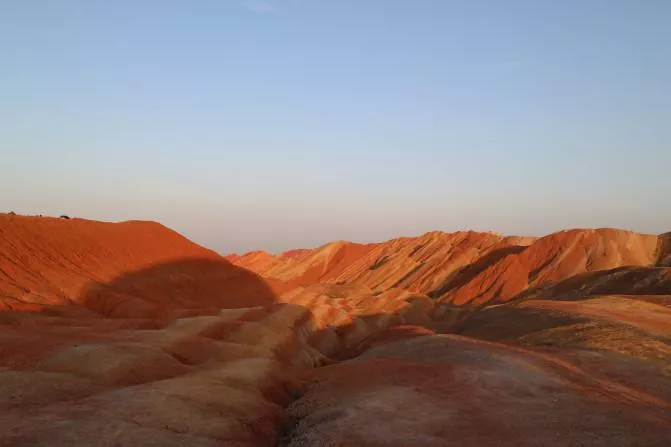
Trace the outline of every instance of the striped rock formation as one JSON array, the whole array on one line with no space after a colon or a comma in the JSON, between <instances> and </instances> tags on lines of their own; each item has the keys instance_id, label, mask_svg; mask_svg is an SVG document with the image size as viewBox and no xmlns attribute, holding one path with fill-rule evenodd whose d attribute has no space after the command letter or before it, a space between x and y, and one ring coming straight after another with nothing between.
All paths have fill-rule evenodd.
<instances>
[{"instance_id":1,"label":"striped rock formation","mask_svg":"<svg viewBox=\"0 0 671 447\"><path fill-rule=\"evenodd\" d=\"M671 360L671 238L614 230L570 230L538 239L469 232L448 234L438 232L376 244L333 243L314 249L293 250L276 256L261 252L222 257L151 221L114 223L0 215L0 446L138 446L317 446L580 445L667 446L671 440L671 396L668 385Z\"/></svg>"}]
</instances>

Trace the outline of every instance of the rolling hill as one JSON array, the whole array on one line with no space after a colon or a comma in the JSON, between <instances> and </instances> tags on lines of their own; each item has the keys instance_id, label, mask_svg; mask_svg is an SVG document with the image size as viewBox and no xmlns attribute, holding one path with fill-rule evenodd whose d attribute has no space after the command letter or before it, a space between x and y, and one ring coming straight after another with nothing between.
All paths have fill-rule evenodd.
<instances>
[{"instance_id":1,"label":"rolling hill","mask_svg":"<svg viewBox=\"0 0 671 447\"><path fill-rule=\"evenodd\" d=\"M223 257L156 223L139 221L116 223L6 215L0 215L0 444L11 446L319 446L537 446L668 446L671 442L671 235L645 235L617 229L568 230L538 238L472 232L432 233L368 245L339 241L311 249L293 250L276 255L258 252Z\"/></svg>"}]
</instances>

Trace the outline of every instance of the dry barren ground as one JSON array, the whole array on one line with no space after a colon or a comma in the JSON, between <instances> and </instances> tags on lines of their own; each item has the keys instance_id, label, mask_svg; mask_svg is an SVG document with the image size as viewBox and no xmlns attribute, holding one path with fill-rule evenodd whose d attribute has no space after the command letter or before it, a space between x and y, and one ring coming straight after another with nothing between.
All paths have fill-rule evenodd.
<instances>
[{"instance_id":1,"label":"dry barren ground","mask_svg":"<svg viewBox=\"0 0 671 447\"><path fill-rule=\"evenodd\" d=\"M311 250L295 250L276 256L260 253L224 258L153 222L109 223L0 215L0 446L480 446L671 446L671 326L668 234L659 237L616 230L572 230L539 239L501 236L491 233L438 233L366 245L338 242Z\"/></svg>"}]
</instances>

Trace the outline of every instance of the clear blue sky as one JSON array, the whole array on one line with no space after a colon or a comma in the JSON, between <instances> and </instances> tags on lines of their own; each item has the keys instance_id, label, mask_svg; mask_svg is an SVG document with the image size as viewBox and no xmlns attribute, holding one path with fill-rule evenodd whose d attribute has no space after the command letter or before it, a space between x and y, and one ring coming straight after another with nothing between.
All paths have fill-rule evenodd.
<instances>
[{"instance_id":1,"label":"clear blue sky","mask_svg":"<svg viewBox=\"0 0 671 447\"><path fill-rule=\"evenodd\" d=\"M336 239L370 241L434 230L470 229L538 235L569 227L614 226L655 233L671 230L671 0L561 0L267 0L23 0L0 2L0 208L28 214L70 215L105 220L148 219L159 221L220 252L310 246Z\"/></svg>"}]
</instances>

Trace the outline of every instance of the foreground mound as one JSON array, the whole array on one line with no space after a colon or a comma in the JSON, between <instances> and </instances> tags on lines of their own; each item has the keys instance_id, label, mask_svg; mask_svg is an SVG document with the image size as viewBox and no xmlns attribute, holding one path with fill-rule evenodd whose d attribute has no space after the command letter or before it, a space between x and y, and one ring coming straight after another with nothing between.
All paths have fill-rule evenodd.
<instances>
[{"instance_id":1,"label":"foreground mound","mask_svg":"<svg viewBox=\"0 0 671 447\"><path fill-rule=\"evenodd\" d=\"M427 335L381 345L350 361L316 370L313 382L302 397L289 407L295 426L286 443L290 447L331 445L364 446L503 446L663 446L669 443L669 402L649 393L615 382L605 375L593 373L577 362L571 364L553 355L451 335ZM658 386L664 383L659 377L648 372L640 378L655 380Z\"/></svg>"}]
</instances>

